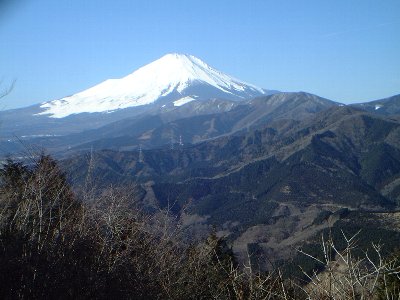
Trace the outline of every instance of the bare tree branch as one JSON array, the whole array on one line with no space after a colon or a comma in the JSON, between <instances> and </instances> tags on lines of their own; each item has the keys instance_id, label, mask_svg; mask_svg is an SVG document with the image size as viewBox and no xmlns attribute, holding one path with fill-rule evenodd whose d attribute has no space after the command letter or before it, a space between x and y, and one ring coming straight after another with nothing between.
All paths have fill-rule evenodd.
<instances>
[{"instance_id":1,"label":"bare tree branch","mask_svg":"<svg viewBox=\"0 0 400 300\"><path fill-rule=\"evenodd\" d=\"M6 97L13 89L15 85L16 81L15 79L14 79L9 86L5 89L1 91L0 92L0 99ZM2 83L2 82L1 80L0 83L0 87Z\"/></svg>"}]
</instances>

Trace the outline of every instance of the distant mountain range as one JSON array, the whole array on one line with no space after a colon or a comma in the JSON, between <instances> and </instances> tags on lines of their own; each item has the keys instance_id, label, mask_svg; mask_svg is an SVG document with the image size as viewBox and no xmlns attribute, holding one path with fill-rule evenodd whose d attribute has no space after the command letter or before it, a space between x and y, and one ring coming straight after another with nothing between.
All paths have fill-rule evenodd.
<instances>
[{"instance_id":1,"label":"distant mountain range","mask_svg":"<svg viewBox=\"0 0 400 300\"><path fill-rule=\"evenodd\" d=\"M162 147L169 147L180 140L186 144L196 143L220 136L254 128L276 118L302 119L333 106L344 105L306 93L282 93L272 90L266 90L240 81L213 68L194 56L179 54L168 54L123 78L107 80L93 87L74 95L25 108L0 112L0 119L2 123L0 135L0 156L21 151L25 148L30 147L46 149L57 156L90 149L104 149L125 150L143 148L148 149ZM391 98L353 105L376 113L393 115L400 112L398 95Z\"/></svg>"}]
</instances>

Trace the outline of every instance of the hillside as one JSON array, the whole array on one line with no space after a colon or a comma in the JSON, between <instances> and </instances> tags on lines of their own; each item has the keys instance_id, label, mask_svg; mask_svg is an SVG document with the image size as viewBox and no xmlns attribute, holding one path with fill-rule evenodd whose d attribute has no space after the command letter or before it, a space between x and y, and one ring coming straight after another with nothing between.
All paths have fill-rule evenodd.
<instances>
[{"instance_id":1,"label":"hillside","mask_svg":"<svg viewBox=\"0 0 400 300\"><path fill-rule=\"evenodd\" d=\"M264 233L266 228L273 232L280 229L282 245L291 245L302 241L292 237L307 227L309 231L305 236L310 238L326 226L315 226L314 221L324 211L332 213L341 209L376 211L393 209L400 201L400 122L350 107L333 107L305 120L290 120L284 119L273 121L260 128L211 140L194 145L165 149L124 152L105 151L93 152L91 156L78 156L65 162L72 177L77 184L86 178L90 163L90 175L97 184L140 182L145 193L143 200L148 209L154 206L169 207L176 213L182 215L199 235L208 231L211 225L216 225L235 245L234 249L239 256L247 249L246 245L261 240L265 241L269 239ZM277 250L278 246L265 242L268 247Z\"/></svg>"}]
</instances>

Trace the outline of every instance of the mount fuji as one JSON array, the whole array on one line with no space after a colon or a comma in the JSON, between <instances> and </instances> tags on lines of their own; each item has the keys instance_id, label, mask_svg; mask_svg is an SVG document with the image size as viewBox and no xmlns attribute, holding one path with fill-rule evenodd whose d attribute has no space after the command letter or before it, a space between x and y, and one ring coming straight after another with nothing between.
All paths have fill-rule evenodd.
<instances>
[{"instance_id":1,"label":"mount fuji","mask_svg":"<svg viewBox=\"0 0 400 300\"><path fill-rule=\"evenodd\" d=\"M126 108L156 104L161 107L172 106L180 106L193 101L207 100L211 98L217 98L238 101L272 93L263 89L236 79L217 70L192 55L178 54L168 54L153 62L120 79L109 79L91 88L68 97L43 103L39 106L44 110L37 115L44 115L54 118L63 118L74 114L85 113L113 112Z\"/></svg>"},{"instance_id":2,"label":"mount fuji","mask_svg":"<svg viewBox=\"0 0 400 300\"><path fill-rule=\"evenodd\" d=\"M0 112L2 127L0 140L12 141L17 138L28 139L40 137L46 137L63 136L97 128L129 118L139 118L156 115L164 119L174 119L213 113L219 113L230 110L252 98L276 93L278 91L266 90L244 82L215 69L199 59L191 55L172 53L164 56L142 67L130 74L120 79L108 79L88 89L67 97L37 104L28 107L4 111Z\"/></svg>"}]
</instances>

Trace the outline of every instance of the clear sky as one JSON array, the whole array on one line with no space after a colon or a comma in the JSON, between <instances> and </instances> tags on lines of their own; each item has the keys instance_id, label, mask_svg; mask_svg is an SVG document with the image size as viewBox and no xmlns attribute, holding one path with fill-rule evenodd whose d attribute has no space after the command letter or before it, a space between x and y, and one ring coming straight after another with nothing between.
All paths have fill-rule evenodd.
<instances>
[{"instance_id":1,"label":"clear sky","mask_svg":"<svg viewBox=\"0 0 400 300\"><path fill-rule=\"evenodd\" d=\"M70 95L90 87L106 79L122 77L169 52L185 53L195 55L210 65L230 75L264 88L285 91L306 91L334 100L346 103L374 100L400 93L400 0L317 0L313 1L261 0L99 0L0 0L0 77L3 88L14 79L18 79L12 93L1 100L1 108L6 109L25 106Z\"/></svg>"}]
</instances>

